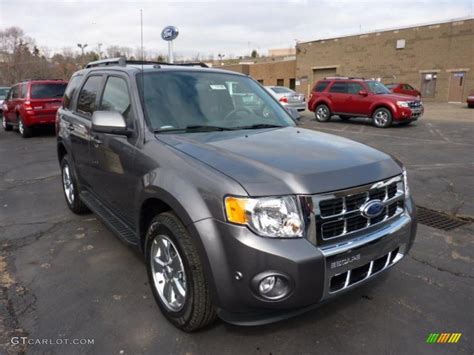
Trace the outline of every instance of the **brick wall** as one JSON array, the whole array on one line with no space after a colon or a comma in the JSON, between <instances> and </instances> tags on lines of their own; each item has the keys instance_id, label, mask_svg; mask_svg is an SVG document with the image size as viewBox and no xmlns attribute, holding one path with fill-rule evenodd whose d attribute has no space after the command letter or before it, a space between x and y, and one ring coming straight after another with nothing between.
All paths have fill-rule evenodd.
<instances>
[{"instance_id":1,"label":"brick wall","mask_svg":"<svg viewBox=\"0 0 474 355\"><path fill-rule=\"evenodd\" d=\"M296 71L296 60L287 60L289 61L284 61L261 63L252 64L230 65L219 66L219 68L227 70L236 71L241 73L248 74L255 79L263 82L263 85L277 85L277 79L283 79L283 85L289 87L290 85L290 79L295 79Z\"/></svg>"},{"instance_id":2,"label":"brick wall","mask_svg":"<svg viewBox=\"0 0 474 355\"><path fill-rule=\"evenodd\" d=\"M463 103L469 93L474 91L474 19L468 20L373 33L302 43L298 44L296 62L297 91L307 94L315 81L327 75L357 76L381 78L383 82L407 82L420 89L422 75L431 72L436 73L437 77L435 96L430 100L441 101L448 101L449 89L452 72L458 70L465 72L464 80ZM405 49L396 48L397 40L405 40Z\"/></svg>"}]
</instances>

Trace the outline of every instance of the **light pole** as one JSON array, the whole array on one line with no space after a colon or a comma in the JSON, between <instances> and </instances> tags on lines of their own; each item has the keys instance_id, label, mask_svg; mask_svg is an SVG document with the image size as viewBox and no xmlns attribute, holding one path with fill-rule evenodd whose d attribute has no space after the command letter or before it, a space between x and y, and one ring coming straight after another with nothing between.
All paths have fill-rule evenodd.
<instances>
[{"instance_id":1,"label":"light pole","mask_svg":"<svg viewBox=\"0 0 474 355\"><path fill-rule=\"evenodd\" d=\"M88 45L89 44L84 44L78 43L77 45L81 50L82 56L84 56L84 50Z\"/></svg>"},{"instance_id":2,"label":"light pole","mask_svg":"<svg viewBox=\"0 0 474 355\"><path fill-rule=\"evenodd\" d=\"M102 43L98 43L98 50L99 54L98 52L99 60L100 60L102 56L101 53L101 48L103 44Z\"/></svg>"},{"instance_id":3,"label":"light pole","mask_svg":"<svg viewBox=\"0 0 474 355\"><path fill-rule=\"evenodd\" d=\"M219 54L217 55L220 61L220 65L223 65L223 62L222 61L225 56L225 54Z\"/></svg>"}]
</instances>

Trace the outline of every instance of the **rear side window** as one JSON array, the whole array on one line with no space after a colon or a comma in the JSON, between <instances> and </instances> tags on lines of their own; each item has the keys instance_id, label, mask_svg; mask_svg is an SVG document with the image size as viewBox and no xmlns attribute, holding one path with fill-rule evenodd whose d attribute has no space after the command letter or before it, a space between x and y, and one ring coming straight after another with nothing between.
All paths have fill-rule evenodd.
<instances>
[{"instance_id":1,"label":"rear side window","mask_svg":"<svg viewBox=\"0 0 474 355\"><path fill-rule=\"evenodd\" d=\"M72 107L72 99L74 95L78 88L81 81L82 75L79 75L72 77L64 93L63 102L63 107L70 110Z\"/></svg>"},{"instance_id":2,"label":"rear side window","mask_svg":"<svg viewBox=\"0 0 474 355\"><path fill-rule=\"evenodd\" d=\"M27 94L27 84L25 83L26 84L21 84L20 89L20 97L22 98L26 98Z\"/></svg>"},{"instance_id":3,"label":"rear side window","mask_svg":"<svg viewBox=\"0 0 474 355\"><path fill-rule=\"evenodd\" d=\"M46 83L44 84L31 84L30 94L30 98L33 99L60 98L63 97L67 84L63 83Z\"/></svg>"},{"instance_id":4,"label":"rear side window","mask_svg":"<svg viewBox=\"0 0 474 355\"><path fill-rule=\"evenodd\" d=\"M317 92L321 92L325 90L329 84L329 82L325 81L321 81L317 83L314 88L313 91Z\"/></svg>"},{"instance_id":5,"label":"rear side window","mask_svg":"<svg viewBox=\"0 0 474 355\"><path fill-rule=\"evenodd\" d=\"M349 94L353 94L357 95L361 90L365 90L364 89L361 84L355 83L348 83L348 92Z\"/></svg>"},{"instance_id":6,"label":"rear side window","mask_svg":"<svg viewBox=\"0 0 474 355\"><path fill-rule=\"evenodd\" d=\"M17 85L12 88L11 97L12 99L16 99L19 98L19 86Z\"/></svg>"},{"instance_id":7,"label":"rear side window","mask_svg":"<svg viewBox=\"0 0 474 355\"><path fill-rule=\"evenodd\" d=\"M77 106L77 110L78 112L88 116L91 116L93 112L97 110L97 97L101 86L102 80L102 76L90 76L86 81L79 94Z\"/></svg>"},{"instance_id":8,"label":"rear side window","mask_svg":"<svg viewBox=\"0 0 474 355\"><path fill-rule=\"evenodd\" d=\"M348 91L348 84L344 82L335 82L331 87L329 91L333 93L347 93Z\"/></svg>"}]
</instances>

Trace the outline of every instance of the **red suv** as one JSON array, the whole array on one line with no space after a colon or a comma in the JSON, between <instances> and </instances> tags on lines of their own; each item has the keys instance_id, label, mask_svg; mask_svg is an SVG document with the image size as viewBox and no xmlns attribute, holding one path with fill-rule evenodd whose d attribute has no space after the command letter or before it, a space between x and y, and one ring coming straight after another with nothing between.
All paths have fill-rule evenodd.
<instances>
[{"instance_id":1,"label":"red suv","mask_svg":"<svg viewBox=\"0 0 474 355\"><path fill-rule=\"evenodd\" d=\"M34 127L41 125L54 125L56 113L62 102L62 98L68 82L59 80L27 80L12 86L3 104L3 128L7 131L12 130L15 126L24 138L31 136Z\"/></svg>"},{"instance_id":2,"label":"red suv","mask_svg":"<svg viewBox=\"0 0 474 355\"><path fill-rule=\"evenodd\" d=\"M421 98L421 92L416 89L410 85L406 83L393 83L384 85L394 93L407 95L412 96L414 96L418 98Z\"/></svg>"},{"instance_id":3,"label":"red suv","mask_svg":"<svg viewBox=\"0 0 474 355\"><path fill-rule=\"evenodd\" d=\"M376 127L385 128L390 126L395 122L401 124L407 124L421 117L424 111L422 103L419 99L402 95L393 94L384 85L377 81L354 78L349 78L337 77L335 78L327 78L317 82L313 89L308 102L308 110L315 112L316 121L324 122L329 121L332 115L338 115L342 120L346 120L352 117L371 117Z\"/></svg>"}]
</instances>

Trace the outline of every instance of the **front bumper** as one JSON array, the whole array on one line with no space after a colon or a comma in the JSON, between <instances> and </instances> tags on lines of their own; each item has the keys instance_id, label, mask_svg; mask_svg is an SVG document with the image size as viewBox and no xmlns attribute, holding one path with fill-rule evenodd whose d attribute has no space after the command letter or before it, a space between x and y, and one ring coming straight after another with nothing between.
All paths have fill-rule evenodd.
<instances>
[{"instance_id":1,"label":"front bumper","mask_svg":"<svg viewBox=\"0 0 474 355\"><path fill-rule=\"evenodd\" d=\"M415 121L423 116L424 112L424 109L422 105L421 107L415 108L406 108L400 107L398 108L396 113L394 116L394 120L397 121Z\"/></svg>"},{"instance_id":2,"label":"front bumper","mask_svg":"<svg viewBox=\"0 0 474 355\"><path fill-rule=\"evenodd\" d=\"M325 248L321 248L304 238L298 239L275 239L259 237L246 228L211 219L201 220L193 225L201 240L205 250L208 279L213 292L219 316L227 322L243 325L254 325L268 323L296 315L313 308L379 275L402 259L410 249L416 234L416 215L412 201L407 201L406 210L401 216L380 228L343 244ZM288 296L278 301L265 300L257 295L252 286L254 276L267 271L274 271L286 275L291 282L292 290ZM336 289L332 286L344 277L343 287ZM386 261L382 266L381 258Z\"/></svg>"}]
</instances>

